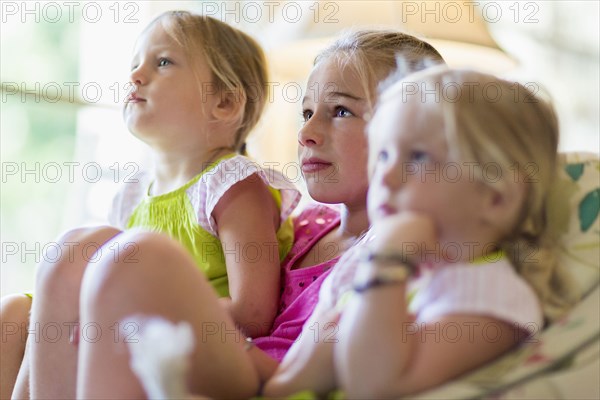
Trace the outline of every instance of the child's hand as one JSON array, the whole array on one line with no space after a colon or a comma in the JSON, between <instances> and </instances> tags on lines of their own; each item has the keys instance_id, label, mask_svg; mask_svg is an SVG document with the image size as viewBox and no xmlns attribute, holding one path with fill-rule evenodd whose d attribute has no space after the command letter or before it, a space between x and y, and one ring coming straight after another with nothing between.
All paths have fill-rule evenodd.
<instances>
[{"instance_id":1,"label":"child's hand","mask_svg":"<svg viewBox=\"0 0 600 400\"><path fill-rule=\"evenodd\" d=\"M423 263L426 248L430 251L435 248L437 237L434 221L429 216L425 214L410 212L405 212L392 215L376 222L372 227L374 236L369 244L369 248L375 252L400 252L410 260L417 264Z\"/></svg>"}]
</instances>

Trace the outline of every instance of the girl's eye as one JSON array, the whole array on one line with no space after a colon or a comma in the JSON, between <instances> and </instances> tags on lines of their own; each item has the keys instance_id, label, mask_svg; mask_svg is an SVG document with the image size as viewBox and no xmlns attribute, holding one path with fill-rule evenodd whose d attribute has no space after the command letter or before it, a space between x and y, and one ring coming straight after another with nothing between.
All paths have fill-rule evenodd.
<instances>
[{"instance_id":1,"label":"girl's eye","mask_svg":"<svg viewBox=\"0 0 600 400\"><path fill-rule=\"evenodd\" d=\"M422 163L426 163L430 161L430 157L428 153L427 153L423 151L415 150L410 152L410 160L411 162Z\"/></svg>"},{"instance_id":2,"label":"girl's eye","mask_svg":"<svg viewBox=\"0 0 600 400\"><path fill-rule=\"evenodd\" d=\"M303 111L301 115L304 122L306 122L312 117L313 113L311 110L303 110Z\"/></svg>"},{"instance_id":3,"label":"girl's eye","mask_svg":"<svg viewBox=\"0 0 600 400\"><path fill-rule=\"evenodd\" d=\"M348 117L353 115L350 111L345 108L341 106L339 106L335 108L335 116L338 117L343 118Z\"/></svg>"},{"instance_id":4,"label":"girl's eye","mask_svg":"<svg viewBox=\"0 0 600 400\"><path fill-rule=\"evenodd\" d=\"M165 66L169 64L171 64L171 61L169 59L162 57L161 57L158 62L158 66L161 67Z\"/></svg>"},{"instance_id":5,"label":"girl's eye","mask_svg":"<svg viewBox=\"0 0 600 400\"><path fill-rule=\"evenodd\" d=\"M131 71L133 71L138 68L138 65L134 65L131 67Z\"/></svg>"}]
</instances>

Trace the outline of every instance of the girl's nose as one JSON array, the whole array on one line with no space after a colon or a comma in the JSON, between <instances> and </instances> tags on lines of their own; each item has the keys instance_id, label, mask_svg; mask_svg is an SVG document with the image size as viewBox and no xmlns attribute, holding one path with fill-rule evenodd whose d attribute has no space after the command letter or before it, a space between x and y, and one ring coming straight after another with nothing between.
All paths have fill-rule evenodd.
<instances>
[{"instance_id":1,"label":"girl's nose","mask_svg":"<svg viewBox=\"0 0 600 400\"><path fill-rule=\"evenodd\" d=\"M387 165L383 166L383 170L381 174L381 183L390 189L394 190L399 189L405 180L405 176L403 168L401 163L388 163Z\"/></svg>"},{"instance_id":2,"label":"girl's nose","mask_svg":"<svg viewBox=\"0 0 600 400\"><path fill-rule=\"evenodd\" d=\"M313 115L313 117L305 123L303 127L299 130L298 135L298 141L301 146L311 147L321 145L323 142L323 135L319 132L318 121L315 120Z\"/></svg>"},{"instance_id":3,"label":"girl's nose","mask_svg":"<svg viewBox=\"0 0 600 400\"><path fill-rule=\"evenodd\" d=\"M143 71L142 67L141 65L136 67L131 71L130 78L130 82L137 86L138 86L142 85L146 83L146 78Z\"/></svg>"}]
</instances>

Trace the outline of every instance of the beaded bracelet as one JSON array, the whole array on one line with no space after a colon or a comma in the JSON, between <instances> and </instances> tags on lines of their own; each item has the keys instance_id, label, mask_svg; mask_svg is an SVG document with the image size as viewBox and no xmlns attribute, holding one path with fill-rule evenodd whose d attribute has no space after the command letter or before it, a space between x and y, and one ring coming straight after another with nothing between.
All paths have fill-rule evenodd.
<instances>
[{"instance_id":1,"label":"beaded bracelet","mask_svg":"<svg viewBox=\"0 0 600 400\"><path fill-rule=\"evenodd\" d=\"M411 274L417 270L417 264L412 261L406 257L403 253L399 252L387 252L383 253L375 252L368 250L362 254L362 257L360 258L361 262L374 263L389 266L403 266L409 269Z\"/></svg>"},{"instance_id":2,"label":"beaded bracelet","mask_svg":"<svg viewBox=\"0 0 600 400\"><path fill-rule=\"evenodd\" d=\"M416 271L416 265L409 260L401 253L376 253L368 250L361 258L361 262L376 263L381 265L381 267L369 270L364 270L357 274L354 284L354 291L358 293L362 293L374 288L387 285L404 283Z\"/></svg>"},{"instance_id":3,"label":"beaded bracelet","mask_svg":"<svg viewBox=\"0 0 600 400\"><path fill-rule=\"evenodd\" d=\"M400 266L399 267L389 268L385 268L377 271L374 275L363 278L359 277L355 281L353 288L355 292L362 293L374 288L387 285L404 283L411 276L411 272L407 266Z\"/></svg>"}]
</instances>

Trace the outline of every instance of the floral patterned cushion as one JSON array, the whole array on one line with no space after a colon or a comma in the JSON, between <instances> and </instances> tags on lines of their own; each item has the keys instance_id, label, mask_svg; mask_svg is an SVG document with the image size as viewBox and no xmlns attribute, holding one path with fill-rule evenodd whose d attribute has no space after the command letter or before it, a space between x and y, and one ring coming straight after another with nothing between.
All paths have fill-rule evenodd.
<instances>
[{"instance_id":1,"label":"floral patterned cushion","mask_svg":"<svg viewBox=\"0 0 600 400\"><path fill-rule=\"evenodd\" d=\"M433 390L420 394L416 399L461 399L482 398L505 399L553 399L598 398L595 394L600 394L600 383L597 378L600 374L600 353L596 351L600 342L600 323L598 318L600 301L600 286L598 286L564 318L556 322L539 335L508 354L468 375ZM581 382L581 374L594 376L594 379Z\"/></svg>"},{"instance_id":2,"label":"floral patterned cushion","mask_svg":"<svg viewBox=\"0 0 600 400\"><path fill-rule=\"evenodd\" d=\"M600 206L600 164L598 155L589 153L567 153L562 156L565 163L564 172L570 177L573 187L568 189L571 193L569 202L570 212L570 217L567 230L562 237L561 262L569 266L581 290L582 295L588 293L598 282L600 278L600 224L599 220Z\"/></svg>"}]
</instances>

